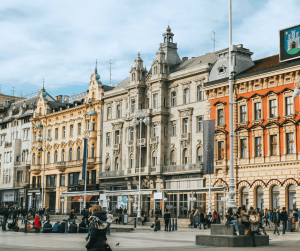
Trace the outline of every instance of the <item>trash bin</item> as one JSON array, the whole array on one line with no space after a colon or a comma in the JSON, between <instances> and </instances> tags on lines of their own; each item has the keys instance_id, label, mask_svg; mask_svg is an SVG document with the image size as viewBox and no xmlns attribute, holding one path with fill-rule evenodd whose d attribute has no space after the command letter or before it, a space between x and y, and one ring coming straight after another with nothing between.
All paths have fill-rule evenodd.
<instances>
[{"instance_id":1,"label":"trash bin","mask_svg":"<svg viewBox=\"0 0 300 251\"><path fill-rule=\"evenodd\" d=\"M123 219L123 223L125 226L128 222L128 215L126 214L124 214Z\"/></svg>"},{"instance_id":2,"label":"trash bin","mask_svg":"<svg viewBox=\"0 0 300 251\"><path fill-rule=\"evenodd\" d=\"M288 217L287 230L292 232L293 231L295 230L295 226L296 222L295 221L295 217Z\"/></svg>"}]
</instances>

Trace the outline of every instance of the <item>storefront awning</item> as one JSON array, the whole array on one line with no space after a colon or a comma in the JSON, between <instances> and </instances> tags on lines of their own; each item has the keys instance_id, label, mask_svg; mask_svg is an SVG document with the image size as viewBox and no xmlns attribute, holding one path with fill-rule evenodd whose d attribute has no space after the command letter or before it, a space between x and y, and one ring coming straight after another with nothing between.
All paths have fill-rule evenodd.
<instances>
[{"instance_id":1,"label":"storefront awning","mask_svg":"<svg viewBox=\"0 0 300 251\"><path fill-rule=\"evenodd\" d=\"M82 199L84 195L84 191L76 191L74 192L63 192L61 195L61 197L73 197L77 196L78 197L82 197ZM86 191L86 195L87 197L90 196L99 196L100 192L101 191Z\"/></svg>"},{"instance_id":2,"label":"storefront awning","mask_svg":"<svg viewBox=\"0 0 300 251\"><path fill-rule=\"evenodd\" d=\"M137 190L117 190L113 191L105 191L106 196L121 196L138 195L139 193L139 191ZM153 194L153 191L155 190L142 190L140 191L141 195L148 195Z\"/></svg>"},{"instance_id":3,"label":"storefront awning","mask_svg":"<svg viewBox=\"0 0 300 251\"><path fill-rule=\"evenodd\" d=\"M72 200L72 202L78 202L78 201L81 197L84 201L84 195L83 197L77 196L75 196ZM90 201L93 196L86 196L86 200L87 202Z\"/></svg>"},{"instance_id":4,"label":"storefront awning","mask_svg":"<svg viewBox=\"0 0 300 251\"><path fill-rule=\"evenodd\" d=\"M75 196L72 200L72 202L77 202L78 200L79 198L80 200L80 196Z\"/></svg>"}]
</instances>

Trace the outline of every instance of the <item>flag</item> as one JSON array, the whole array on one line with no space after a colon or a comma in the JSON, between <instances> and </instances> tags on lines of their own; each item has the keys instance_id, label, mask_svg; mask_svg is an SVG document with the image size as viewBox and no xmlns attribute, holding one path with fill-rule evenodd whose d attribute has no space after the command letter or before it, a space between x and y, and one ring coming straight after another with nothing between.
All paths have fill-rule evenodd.
<instances>
[{"instance_id":1,"label":"flag","mask_svg":"<svg viewBox=\"0 0 300 251\"><path fill-rule=\"evenodd\" d=\"M203 174L213 174L214 172L214 145L215 125L215 120L204 120L203 125L203 150L204 157L203 155L204 164L203 162L204 166Z\"/></svg>"},{"instance_id":2,"label":"flag","mask_svg":"<svg viewBox=\"0 0 300 251\"><path fill-rule=\"evenodd\" d=\"M84 139L84 144L83 159L82 174L82 180L85 180L86 169L87 163L87 146L88 148L87 144L88 140L86 139Z\"/></svg>"}]
</instances>

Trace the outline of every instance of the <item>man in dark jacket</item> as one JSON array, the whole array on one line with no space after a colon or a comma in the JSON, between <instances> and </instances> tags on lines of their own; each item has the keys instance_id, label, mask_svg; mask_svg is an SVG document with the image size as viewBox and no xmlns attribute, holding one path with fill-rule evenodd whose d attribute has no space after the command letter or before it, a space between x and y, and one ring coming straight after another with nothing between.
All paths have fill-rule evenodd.
<instances>
[{"instance_id":1,"label":"man in dark jacket","mask_svg":"<svg viewBox=\"0 0 300 251\"><path fill-rule=\"evenodd\" d=\"M74 217L75 219L75 214L74 209L71 209L71 211L69 215L69 220L72 221L73 221Z\"/></svg>"},{"instance_id":2,"label":"man in dark jacket","mask_svg":"<svg viewBox=\"0 0 300 251\"><path fill-rule=\"evenodd\" d=\"M83 208L82 212L81 210L82 219L84 222L85 224L87 222L88 214L88 210L87 212L86 208Z\"/></svg>"},{"instance_id":3,"label":"man in dark jacket","mask_svg":"<svg viewBox=\"0 0 300 251\"><path fill-rule=\"evenodd\" d=\"M14 207L13 212L13 221L14 223L17 219L18 221L18 217L19 211L18 213L19 209L18 211L17 207Z\"/></svg>"},{"instance_id":4,"label":"man in dark jacket","mask_svg":"<svg viewBox=\"0 0 300 251\"><path fill-rule=\"evenodd\" d=\"M23 224L24 224L25 218L27 214L27 212L24 206L22 210L21 208L22 223Z\"/></svg>"},{"instance_id":5,"label":"man in dark jacket","mask_svg":"<svg viewBox=\"0 0 300 251\"><path fill-rule=\"evenodd\" d=\"M278 228L279 228L280 220L280 216L279 209L275 210L277 211L273 211L271 218L271 220L275 227L274 232L273 234L275 235L277 231L278 236L279 235L280 235Z\"/></svg>"},{"instance_id":6,"label":"man in dark jacket","mask_svg":"<svg viewBox=\"0 0 300 251\"><path fill-rule=\"evenodd\" d=\"M52 233L52 224L50 224L50 220L47 220L43 227L43 229L42 233Z\"/></svg>"},{"instance_id":7,"label":"man in dark jacket","mask_svg":"<svg viewBox=\"0 0 300 251\"><path fill-rule=\"evenodd\" d=\"M169 221L171 217L170 213L167 208L164 214L165 227L165 231L168 231L169 227Z\"/></svg>"},{"instance_id":8,"label":"man in dark jacket","mask_svg":"<svg viewBox=\"0 0 300 251\"><path fill-rule=\"evenodd\" d=\"M201 210L200 215L200 220L199 229L201 229L201 225L202 223L205 230L205 219L204 214Z\"/></svg>"},{"instance_id":9,"label":"man in dark jacket","mask_svg":"<svg viewBox=\"0 0 300 251\"><path fill-rule=\"evenodd\" d=\"M80 224L79 225L78 233L87 233L87 230L86 225L83 219L82 219Z\"/></svg>"},{"instance_id":10,"label":"man in dark jacket","mask_svg":"<svg viewBox=\"0 0 300 251\"><path fill-rule=\"evenodd\" d=\"M3 211L2 227L2 230L5 231L6 231L6 228L7 220L9 216L9 214L8 205L6 205Z\"/></svg>"},{"instance_id":11,"label":"man in dark jacket","mask_svg":"<svg viewBox=\"0 0 300 251\"><path fill-rule=\"evenodd\" d=\"M286 207L283 207L283 210L280 214L280 220L281 220L283 225L283 229L282 231L283 235L286 235L285 231L287 227L288 213L287 215Z\"/></svg>"}]
</instances>

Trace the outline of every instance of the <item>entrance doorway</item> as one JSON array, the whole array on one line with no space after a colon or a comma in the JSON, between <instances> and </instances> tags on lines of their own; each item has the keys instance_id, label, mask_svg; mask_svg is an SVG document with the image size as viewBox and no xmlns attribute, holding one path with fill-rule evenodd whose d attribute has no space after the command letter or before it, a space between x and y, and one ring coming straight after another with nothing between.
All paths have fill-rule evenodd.
<instances>
[{"instance_id":1,"label":"entrance doorway","mask_svg":"<svg viewBox=\"0 0 300 251\"><path fill-rule=\"evenodd\" d=\"M51 212L55 212L55 205L56 197L56 193L50 193L49 196L49 211Z\"/></svg>"}]
</instances>

